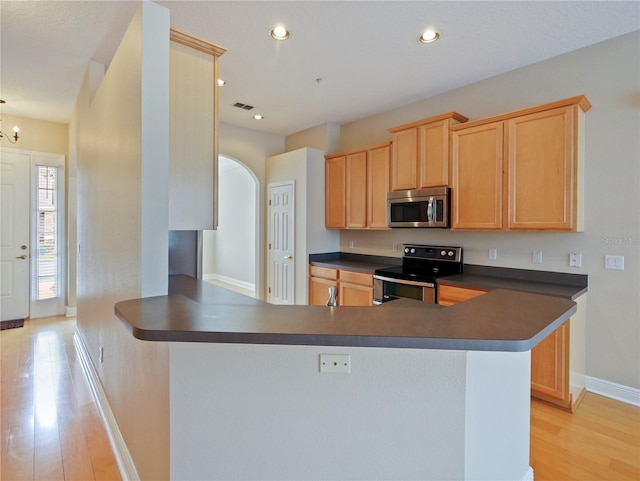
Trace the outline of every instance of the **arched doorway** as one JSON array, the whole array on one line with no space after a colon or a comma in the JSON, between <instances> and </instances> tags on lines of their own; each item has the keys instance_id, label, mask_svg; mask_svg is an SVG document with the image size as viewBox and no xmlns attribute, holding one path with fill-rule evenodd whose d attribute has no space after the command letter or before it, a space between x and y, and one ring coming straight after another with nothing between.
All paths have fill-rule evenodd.
<instances>
[{"instance_id":1,"label":"arched doorway","mask_svg":"<svg viewBox=\"0 0 640 481\"><path fill-rule=\"evenodd\" d=\"M203 279L249 296L256 297L258 273L257 265L259 194L259 185L257 177L248 167L237 160L220 154L218 165L218 228L214 231L203 231L203 255L202 259Z\"/></svg>"}]
</instances>

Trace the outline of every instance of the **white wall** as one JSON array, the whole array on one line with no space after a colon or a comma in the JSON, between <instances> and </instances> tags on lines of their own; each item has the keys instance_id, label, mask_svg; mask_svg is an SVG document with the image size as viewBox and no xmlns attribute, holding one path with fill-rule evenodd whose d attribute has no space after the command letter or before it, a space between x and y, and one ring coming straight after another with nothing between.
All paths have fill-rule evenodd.
<instances>
[{"instance_id":1,"label":"white wall","mask_svg":"<svg viewBox=\"0 0 640 481\"><path fill-rule=\"evenodd\" d=\"M145 296L166 294L168 277L168 232L167 209L158 209L159 205L167 205L168 137L169 14L167 9L151 2L142 2L93 98L92 88L97 70L89 67L79 94L70 130L70 145L77 145L77 222L80 251L77 258L77 330L96 370L124 440L142 479L167 479L169 471L169 427L168 350L166 344L142 342L134 339L114 313L114 304L118 301ZM104 361L99 360L99 348L104 348Z\"/></svg>"},{"instance_id":2,"label":"white wall","mask_svg":"<svg viewBox=\"0 0 640 481\"><path fill-rule=\"evenodd\" d=\"M378 479L426 480L521 480L529 468L529 388L530 352L510 353L360 348L325 348L314 346L289 346L171 343L171 479L192 480L287 479L367 480ZM348 374L319 373L318 356L328 352L350 354L352 371Z\"/></svg>"},{"instance_id":3,"label":"white wall","mask_svg":"<svg viewBox=\"0 0 640 481\"><path fill-rule=\"evenodd\" d=\"M640 97L637 89L640 84L640 31L620 37L501 75L412 104L343 126L340 150L360 147L391 139L387 128L452 110L476 119L585 93L594 107L585 115L585 231L581 233L456 232L435 230L401 229L385 232L343 231L341 237L342 251L393 256L400 256L392 250L394 243L413 242L463 246L466 263L588 274L590 283L586 317L586 375L640 389L640 189ZM625 256L625 270L604 270L604 254ZM583 253L583 267L568 268L569 252ZM532 250L543 250L544 264L534 265L531 260ZM498 259L490 262L487 253L488 248L498 248ZM354 241L355 249L348 249L349 241Z\"/></svg>"},{"instance_id":4,"label":"white wall","mask_svg":"<svg viewBox=\"0 0 640 481\"><path fill-rule=\"evenodd\" d=\"M219 126L219 154L239 160L253 172L259 181L259 223L256 235L259 247L256 261L258 265L256 283L256 296L261 299L265 299L266 243L266 209L264 200L266 196L266 185L265 181L266 165L266 159L271 156L283 152L285 146L284 137L256 131L227 124L221 122Z\"/></svg>"},{"instance_id":5,"label":"white wall","mask_svg":"<svg viewBox=\"0 0 640 481\"><path fill-rule=\"evenodd\" d=\"M212 274L245 284L255 285L256 276L256 245L259 239L256 234L256 182L247 169L235 161L221 156L219 160L219 180L218 199L219 223L217 231L203 231L203 274L205 278Z\"/></svg>"},{"instance_id":6,"label":"white wall","mask_svg":"<svg viewBox=\"0 0 640 481\"><path fill-rule=\"evenodd\" d=\"M295 184L295 238L294 242L295 304L308 304L308 257L310 253L325 252L336 252L339 247L339 231L329 230L324 227L324 156L323 152L310 148L302 148L297 150L271 157L267 161L267 171L266 178L267 184L293 180Z\"/></svg>"}]
</instances>

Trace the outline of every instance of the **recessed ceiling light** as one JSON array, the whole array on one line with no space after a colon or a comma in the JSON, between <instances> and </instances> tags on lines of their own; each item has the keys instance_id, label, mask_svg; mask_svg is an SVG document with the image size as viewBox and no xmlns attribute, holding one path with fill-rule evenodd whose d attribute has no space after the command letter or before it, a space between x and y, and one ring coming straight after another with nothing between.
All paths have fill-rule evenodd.
<instances>
[{"instance_id":1,"label":"recessed ceiling light","mask_svg":"<svg viewBox=\"0 0 640 481\"><path fill-rule=\"evenodd\" d=\"M256 120L262 120L265 118L261 115L257 114L252 117Z\"/></svg>"},{"instance_id":2,"label":"recessed ceiling light","mask_svg":"<svg viewBox=\"0 0 640 481\"><path fill-rule=\"evenodd\" d=\"M289 38L290 37L290 33L284 26L280 25L279 25L270 31L270 36L275 39L278 40L285 40Z\"/></svg>"},{"instance_id":3,"label":"recessed ceiling light","mask_svg":"<svg viewBox=\"0 0 640 481\"><path fill-rule=\"evenodd\" d=\"M418 40L422 43L431 43L436 41L439 37L439 33L434 30L429 29L431 30L426 30L423 34L419 36Z\"/></svg>"},{"instance_id":4,"label":"recessed ceiling light","mask_svg":"<svg viewBox=\"0 0 640 481\"><path fill-rule=\"evenodd\" d=\"M226 81L223 80L223 79L219 79L217 80L218 86L220 86L221 87L226 85Z\"/></svg>"}]
</instances>

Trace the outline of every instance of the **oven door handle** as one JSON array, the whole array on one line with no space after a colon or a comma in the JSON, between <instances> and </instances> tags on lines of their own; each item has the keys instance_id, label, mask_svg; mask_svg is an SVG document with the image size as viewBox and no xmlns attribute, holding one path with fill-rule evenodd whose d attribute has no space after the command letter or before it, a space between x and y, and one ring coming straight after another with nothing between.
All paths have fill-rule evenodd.
<instances>
[{"instance_id":1,"label":"oven door handle","mask_svg":"<svg viewBox=\"0 0 640 481\"><path fill-rule=\"evenodd\" d=\"M411 285L422 287L428 287L430 288L435 287L435 283L424 282L412 281L400 279L386 277L378 275L374 275L374 279L400 284Z\"/></svg>"}]
</instances>

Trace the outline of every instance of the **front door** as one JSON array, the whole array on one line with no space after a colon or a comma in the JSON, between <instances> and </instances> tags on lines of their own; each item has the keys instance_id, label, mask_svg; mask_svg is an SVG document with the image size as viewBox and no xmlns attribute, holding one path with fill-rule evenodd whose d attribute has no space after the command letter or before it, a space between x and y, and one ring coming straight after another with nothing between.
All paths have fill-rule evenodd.
<instances>
[{"instance_id":1,"label":"front door","mask_svg":"<svg viewBox=\"0 0 640 481\"><path fill-rule=\"evenodd\" d=\"M0 308L2 321L29 318L30 296L29 240L30 234L30 179L31 155L3 150L0 159L0 271Z\"/></svg>"},{"instance_id":2,"label":"front door","mask_svg":"<svg viewBox=\"0 0 640 481\"><path fill-rule=\"evenodd\" d=\"M294 305L294 284L295 280L294 271L294 182L268 184L268 228L269 232L268 247L268 276L267 299L270 304Z\"/></svg>"}]
</instances>

